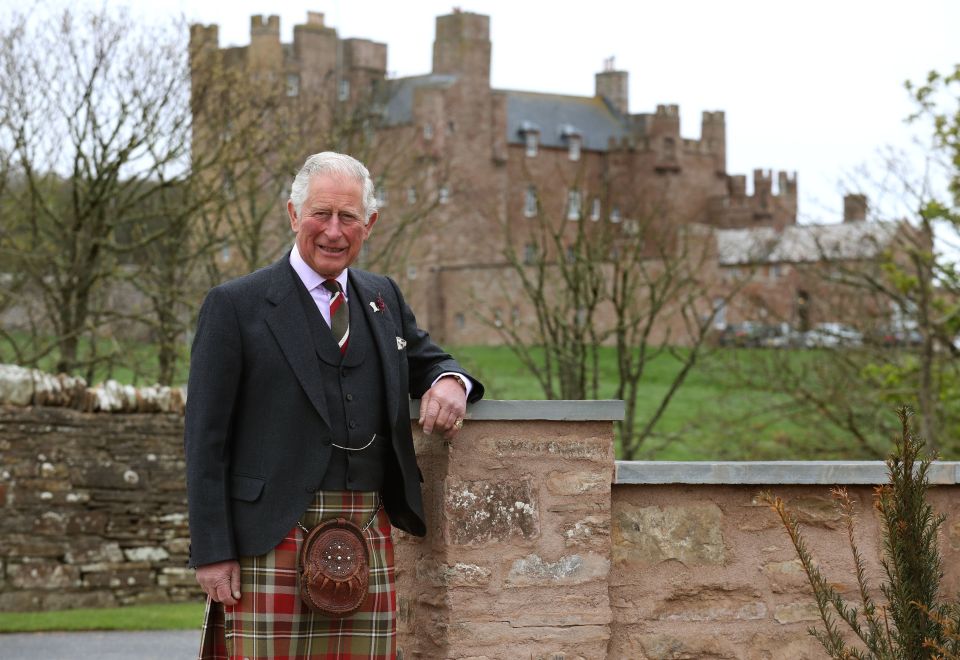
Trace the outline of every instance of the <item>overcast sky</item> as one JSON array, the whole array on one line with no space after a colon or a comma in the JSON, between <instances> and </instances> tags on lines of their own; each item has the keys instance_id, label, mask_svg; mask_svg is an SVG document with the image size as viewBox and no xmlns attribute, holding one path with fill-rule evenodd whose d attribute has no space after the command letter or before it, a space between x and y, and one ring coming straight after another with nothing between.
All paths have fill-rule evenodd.
<instances>
[{"instance_id":1,"label":"overcast sky","mask_svg":"<svg viewBox=\"0 0 960 660\"><path fill-rule=\"evenodd\" d=\"M430 72L435 17L457 7L491 16L492 83L495 88L593 96L594 74L602 69L604 58L614 56L616 68L630 72L630 112L652 112L657 104L674 103L680 106L682 136L699 138L702 110L726 111L728 172L750 174L755 167L798 171L801 221L836 221L843 212L839 182L858 165L872 159L883 145L906 146L919 130L906 127L903 120L912 109L903 81L923 79L931 68L944 71L960 61L960 2L949 0L860 0L726 1L661 0L657 2L601 0L580 1L464 0L458 6L448 1L348 0L268 1L260 0L151 0L134 10L153 17L182 15L193 22L218 23L221 46L248 44L251 14L280 14L282 40L291 41L293 24L305 22L307 10L320 11L341 36L367 38L388 43L388 69L392 76L415 75Z\"/></svg>"}]
</instances>

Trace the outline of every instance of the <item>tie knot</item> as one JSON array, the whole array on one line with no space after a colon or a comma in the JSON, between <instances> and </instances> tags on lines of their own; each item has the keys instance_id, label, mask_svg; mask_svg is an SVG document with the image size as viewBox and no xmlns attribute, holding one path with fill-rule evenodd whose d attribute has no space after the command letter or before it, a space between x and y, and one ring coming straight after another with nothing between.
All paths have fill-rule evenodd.
<instances>
[{"instance_id":1,"label":"tie knot","mask_svg":"<svg viewBox=\"0 0 960 660\"><path fill-rule=\"evenodd\" d=\"M323 282L322 285L325 288L332 294L336 294L341 292L341 288L340 284L337 280L333 279L328 279Z\"/></svg>"}]
</instances>

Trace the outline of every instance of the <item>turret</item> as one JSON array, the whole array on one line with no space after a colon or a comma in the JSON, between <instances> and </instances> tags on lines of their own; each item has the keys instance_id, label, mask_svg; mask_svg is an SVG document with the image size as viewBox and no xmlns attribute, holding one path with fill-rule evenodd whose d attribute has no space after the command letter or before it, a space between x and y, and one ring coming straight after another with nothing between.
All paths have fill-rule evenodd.
<instances>
[{"instance_id":1,"label":"turret","mask_svg":"<svg viewBox=\"0 0 960 660\"><path fill-rule=\"evenodd\" d=\"M264 15L252 15L250 21L250 44L248 48L248 62L252 68L279 68L282 64L282 47L280 41L280 20L278 15L272 15L264 19Z\"/></svg>"},{"instance_id":2,"label":"turret","mask_svg":"<svg viewBox=\"0 0 960 660\"><path fill-rule=\"evenodd\" d=\"M489 36L489 16L455 10L453 14L437 17L436 22L436 34L433 55L433 73L459 74L471 77L485 89L489 89L491 48Z\"/></svg>"},{"instance_id":3,"label":"turret","mask_svg":"<svg viewBox=\"0 0 960 660\"><path fill-rule=\"evenodd\" d=\"M724 111L702 112L701 141L708 153L714 155L715 169L717 173L722 174L726 173L725 148L725 116Z\"/></svg>"}]
</instances>

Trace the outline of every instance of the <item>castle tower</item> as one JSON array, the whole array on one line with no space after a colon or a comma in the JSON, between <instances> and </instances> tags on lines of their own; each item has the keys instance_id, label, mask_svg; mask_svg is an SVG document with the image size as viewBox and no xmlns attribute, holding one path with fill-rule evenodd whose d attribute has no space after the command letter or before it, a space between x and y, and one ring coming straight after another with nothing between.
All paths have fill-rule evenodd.
<instances>
[{"instance_id":1,"label":"castle tower","mask_svg":"<svg viewBox=\"0 0 960 660\"><path fill-rule=\"evenodd\" d=\"M725 147L725 115L723 111L710 112L706 111L702 113L701 140L707 151L714 156L715 170L718 174L726 174Z\"/></svg>"},{"instance_id":2,"label":"castle tower","mask_svg":"<svg viewBox=\"0 0 960 660\"><path fill-rule=\"evenodd\" d=\"M604 71L595 74L595 95L605 100L615 111L624 116L629 115L628 88L628 79L629 75L627 71L618 71L614 69L614 63L612 57L604 61Z\"/></svg>"},{"instance_id":3,"label":"castle tower","mask_svg":"<svg viewBox=\"0 0 960 660\"><path fill-rule=\"evenodd\" d=\"M455 10L453 14L438 17L436 21L436 33L433 55L433 73L458 74L470 77L473 84L489 89L491 51L491 43L489 37L489 16Z\"/></svg>"},{"instance_id":4,"label":"castle tower","mask_svg":"<svg viewBox=\"0 0 960 660\"><path fill-rule=\"evenodd\" d=\"M253 69L279 70L283 61L283 53L280 41L280 20L278 15L272 15L264 19L264 15L252 15L250 21L250 44L247 51L249 66Z\"/></svg>"}]
</instances>

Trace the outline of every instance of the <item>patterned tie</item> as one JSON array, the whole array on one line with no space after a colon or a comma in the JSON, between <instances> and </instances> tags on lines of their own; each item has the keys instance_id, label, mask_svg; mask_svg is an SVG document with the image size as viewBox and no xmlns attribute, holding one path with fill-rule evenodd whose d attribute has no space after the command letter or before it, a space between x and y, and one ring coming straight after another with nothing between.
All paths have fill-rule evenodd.
<instances>
[{"instance_id":1,"label":"patterned tie","mask_svg":"<svg viewBox=\"0 0 960 660\"><path fill-rule=\"evenodd\" d=\"M323 285L332 295L330 302L330 326L335 339L337 340L341 354L345 354L348 345L349 337L349 312L348 307L345 303L344 294L338 281L331 279L323 281Z\"/></svg>"}]
</instances>

